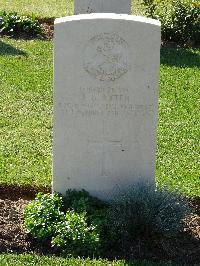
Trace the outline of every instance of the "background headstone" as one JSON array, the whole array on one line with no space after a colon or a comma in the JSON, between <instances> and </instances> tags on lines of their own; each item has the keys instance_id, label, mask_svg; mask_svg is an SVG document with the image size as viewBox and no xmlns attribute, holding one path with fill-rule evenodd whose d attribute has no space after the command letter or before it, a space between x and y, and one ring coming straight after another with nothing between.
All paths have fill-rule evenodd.
<instances>
[{"instance_id":1,"label":"background headstone","mask_svg":"<svg viewBox=\"0 0 200 266\"><path fill-rule=\"evenodd\" d=\"M96 13L110 13L127 14L131 14L131 0L75 0L74 13L77 14Z\"/></svg>"},{"instance_id":2,"label":"background headstone","mask_svg":"<svg viewBox=\"0 0 200 266\"><path fill-rule=\"evenodd\" d=\"M67 189L85 189L95 196L102 198L111 196L116 187L123 189L123 187L130 186L139 181L146 181L154 184L155 180L157 110L158 102L158 82L160 59L160 22L142 17L113 14L90 14L60 18L55 21L55 36L54 75L55 79L54 96L54 173L53 190L64 194Z\"/></svg>"}]
</instances>

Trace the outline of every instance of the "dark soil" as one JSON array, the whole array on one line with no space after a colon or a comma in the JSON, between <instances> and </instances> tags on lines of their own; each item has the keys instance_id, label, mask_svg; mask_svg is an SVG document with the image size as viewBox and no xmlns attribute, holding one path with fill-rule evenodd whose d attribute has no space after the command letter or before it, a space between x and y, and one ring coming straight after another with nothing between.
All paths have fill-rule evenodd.
<instances>
[{"instance_id":1,"label":"dark soil","mask_svg":"<svg viewBox=\"0 0 200 266\"><path fill-rule=\"evenodd\" d=\"M5 199L4 200L0 199L0 251L2 252L13 251L20 251L24 252L30 250L31 244L26 233L24 231L22 227L22 215L24 207L28 202L28 201L23 199L19 199L14 201L13 200Z\"/></svg>"},{"instance_id":2,"label":"dark soil","mask_svg":"<svg viewBox=\"0 0 200 266\"><path fill-rule=\"evenodd\" d=\"M196 214L189 218L188 219L187 223L190 227L185 232L181 232L176 238L164 237L161 238L157 237L153 237L150 239L144 238L136 240L131 247L124 251L123 254L116 254L110 250L106 256L110 259L115 257L128 259L132 258L141 259L145 259L157 261L171 261L180 263L182 265L200 265L200 199L196 199L191 202L192 205L196 207ZM29 187L0 185L0 252L36 252L40 254L49 254L49 247L42 248L41 243L38 243L29 236L23 227L23 212L24 208L35 196L40 190L46 193L51 192L50 188L42 187L44 188L34 187Z\"/></svg>"},{"instance_id":3,"label":"dark soil","mask_svg":"<svg viewBox=\"0 0 200 266\"><path fill-rule=\"evenodd\" d=\"M30 201L34 199L36 194L41 191L46 193L51 192L51 188L41 187L42 188L37 187L23 186L9 185L11 186L5 185L0 185L0 252L27 252L34 251L39 252L37 247L37 243L30 238L23 227L23 212L24 208Z\"/></svg>"},{"instance_id":4,"label":"dark soil","mask_svg":"<svg viewBox=\"0 0 200 266\"><path fill-rule=\"evenodd\" d=\"M41 24L43 33L43 37L50 40L53 38L54 26L54 22L55 18L50 18L48 19L39 19L39 23Z\"/></svg>"},{"instance_id":5,"label":"dark soil","mask_svg":"<svg viewBox=\"0 0 200 266\"><path fill-rule=\"evenodd\" d=\"M51 188L47 187L41 187L43 186L37 187L39 186L34 186L34 187L29 185L25 186L15 185L0 184L0 199L3 200L8 199L14 201L16 201L20 199L27 200L33 200L38 193L41 192L47 193L51 193Z\"/></svg>"}]
</instances>

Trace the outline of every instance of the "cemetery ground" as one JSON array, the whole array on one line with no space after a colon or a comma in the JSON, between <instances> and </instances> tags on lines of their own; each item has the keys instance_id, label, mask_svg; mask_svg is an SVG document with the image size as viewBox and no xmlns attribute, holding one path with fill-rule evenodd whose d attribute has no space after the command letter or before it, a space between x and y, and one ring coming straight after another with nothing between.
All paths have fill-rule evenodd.
<instances>
[{"instance_id":1,"label":"cemetery ground","mask_svg":"<svg viewBox=\"0 0 200 266\"><path fill-rule=\"evenodd\" d=\"M51 182L52 126L52 113L53 45L51 41L34 40L26 41L21 39L15 40L8 38L2 38L0 42L1 56L0 66L3 71L1 71L1 110L4 115L1 118L1 150L0 171L1 183L40 186L50 186ZM168 185L173 188L178 188L181 192L191 196L200 196L198 164L199 110L198 102L199 74L199 55L200 53L198 49L183 49L163 48L161 51L161 62L160 85L158 139L157 160L157 180L158 184Z\"/></svg>"},{"instance_id":2,"label":"cemetery ground","mask_svg":"<svg viewBox=\"0 0 200 266\"><path fill-rule=\"evenodd\" d=\"M3 225L1 232L1 251L12 251L21 252L30 251L30 242L21 227L22 215L22 210L27 201L33 199L37 191L50 191L51 181L52 127L52 51L53 47L52 41L32 40L26 41L21 39L15 40L8 38L2 38L0 42L0 53L1 83L1 98L0 103L2 116L1 121L1 145L0 172L1 188L0 192L1 204L1 225ZM167 185L173 189L177 189L187 196L195 198L200 196L200 186L198 164L198 138L199 132L198 111L198 97L199 55L199 49L184 49L162 48L161 53L161 68L159 110L158 144L157 153L157 180L158 186ZM181 248L181 256L193 256L194 260L199 258L199 244L195 241L179 239L176 244ZM24 258L12 255L3 255L1 259L11 265ZM199 227L199 217L195 215L192 227L194 235L198 238L200 234ZM156 252L151 254L152 258L167 259L163 255ZM36 260L42 264L42 260L52 260L45 258L35 258L27 257L31 260ZM163 242L163 248L168 249L169 243Z\"/></svg>"},{"instance_id":3,"label":"cemetery ground","mask_svg":"<svg viewBox=\"0 0 200 266\"><path fill-rule=\"evenodd\" d=\"M53 49L52 40L42 40L36 39L28 40L3 37L0 41L0 87L1 91L0 106L1 115L0 124L0 252L8 252L0 254L0 265L114 265L125 265L124 261L116 261L112 264L102 260L90 260L72 259L66 260L62 258L46 257L30 254L8 254L13 252L20 253L33 251L40 254L37 244L33 243L22 228L22 214L24 206L33 199L38 191L51 192L52 132ZM187 234L177 239L162 239L150 244L154 247L145 256L140 249L143 245L137 246L138 258L159 261L171 260L183 265L185 260L192 258L193 263L200 263L199 255L200 251L200 185L198 160L199 154L199 103L200 49L162 48L161 57L159 112L157 156L157 183L159 187L164 186L177 190L188 197L193 205L197 206L197 214L190 220L190 226L193 237L189 237ZM38 5L33 5L32 9L26 9L21 0L17 0L12 4L12 8L22 13L35 13L39 16L52 17L64 15L65 1L61 1L62 5L55 3L58 1L38 1ZM135 261L131 265L165 265L164 261L160 263L142 262ZM72 1L69 1L68 13L72 15ZM12 11L9 3L5 0L5 9Z\"/></svg>"}]
</instances>

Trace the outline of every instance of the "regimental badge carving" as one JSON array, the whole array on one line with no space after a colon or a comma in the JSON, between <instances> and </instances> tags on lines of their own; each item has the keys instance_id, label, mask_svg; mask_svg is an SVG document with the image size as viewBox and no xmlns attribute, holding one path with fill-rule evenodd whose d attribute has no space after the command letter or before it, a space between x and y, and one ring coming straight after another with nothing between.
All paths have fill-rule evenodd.
<instances>
[{"instance_id":1,"label":"regimental badge carving","mask_svg":"<svg viewBox=\"0 0 200 266\"><path fill-rule=\"evenodd\" d=\"M102 33L102 34L95 36L87 42L84 52L84 69L92 76L101 81L113 81L119 78L127 72L129 68L129 64L128 61L129 57L129 53L128 44L121 37L116 34L112 33Z\"/></svg>"}]
</instances>

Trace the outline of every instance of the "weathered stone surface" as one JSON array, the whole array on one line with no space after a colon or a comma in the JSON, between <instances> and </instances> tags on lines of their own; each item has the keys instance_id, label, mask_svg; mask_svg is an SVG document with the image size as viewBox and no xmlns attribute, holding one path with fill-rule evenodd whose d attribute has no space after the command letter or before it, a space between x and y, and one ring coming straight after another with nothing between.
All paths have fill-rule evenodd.
<instances>
[{"instance_id":1,"label":"weathered stone surface","mask_svg":"<svg viewBox=\"0 0 200 266\"><path fill-rule=\"evenodd\" d=\"M127 14L131 14L131 0L75 0L74 13L77 14L97 13L110 13Z\"/></svg>"},{"instance_id":2,"label":"weathered stone surface","mask_svg":"<svg viewBox=\"0 0 200 266\"><path fill-rule=\"evenodd\" d=\"M115 188L129 186L139 181L146 181L154 183L155 175L155 165L158 88L158 83L160 56L160 23L155 20L127 15L107 14L90 14L60 18L55 21L55 49L54 64L55 68L54 111L54 155L53 190L63 193L69 188L84 189L101 198L109 197Z\"/></svg>"}]
</instances>

